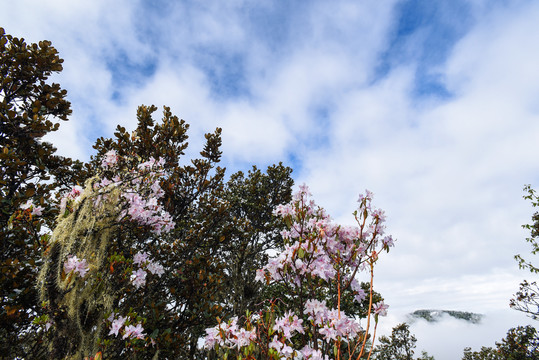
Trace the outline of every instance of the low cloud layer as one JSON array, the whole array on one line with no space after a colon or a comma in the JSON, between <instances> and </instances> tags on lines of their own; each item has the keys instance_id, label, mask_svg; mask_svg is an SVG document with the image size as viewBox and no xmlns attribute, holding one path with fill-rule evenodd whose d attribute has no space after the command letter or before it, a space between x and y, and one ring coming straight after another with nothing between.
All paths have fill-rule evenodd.
<instances>
[{"instance_id":1,"label":"low cloud layer","mask_svg":"<svg viewBox=\"0 0 539 360\"><path fill-rule=\"evenodd\" d=\"M469 347L474 351L479 351L483 346L496 348L495 344L505 338L509 329L519 326L532 325L534 321L521 314L517 317L512 309L489 311L482 313L483 317L479 324L475 324L444 314L438 322L431 322L421 319L411 322L408 313L394 313L383 320L380 326L380 336L390 336L392 327L403 322L408 322L410 331L417 339L415 351L416 356L420 356L422 351L426 351L429 355L434 356L436 360L453 360L462 358L464 348Z\"/></svg>"}]
</instances>

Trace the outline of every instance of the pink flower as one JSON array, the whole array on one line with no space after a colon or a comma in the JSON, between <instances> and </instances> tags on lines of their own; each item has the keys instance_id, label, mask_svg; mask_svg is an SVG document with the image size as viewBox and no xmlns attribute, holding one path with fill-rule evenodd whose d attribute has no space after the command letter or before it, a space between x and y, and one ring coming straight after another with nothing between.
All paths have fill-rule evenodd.
<instances>
[{"instance_id":1,"label":"pink flower","mask_svg":"<svg viewBox=\"0 0 539 360\"><path fill-rule=\"evenodd\" d=\"M63 213L65 211L67 203L67 197L63 196L65 197L62 197L60 204L60 212Z\"/></svg>"},{"instance_id":2,"label":"pink flower","mask_svg":"<svg viewBox=\"0 0 539 360\"><path fill-rule=\"evenodd\" d=\"M26 203L21 205L20 208L23 210L32 209L31 214L32 215L39 216L43 215L42 214L43 207L34 205L32 200L30 198Z\"/></svg>"},{"instance_id":3,"label":"pink flower","mask_svg":"<svg viewBox=\"0 0 539 360\"><path fill-rule=\"evenodd\" d=\"M21 209L24 210L28 209L33 206L33 202L30 198L26 203L20 206Z\"/></svg>"},{"instance_id":4,"label":"pink flower","mask_svg":"<svg viewBox=\"0 0 539 360\"><path fill-rule=\"evenodd\" d=\"M164 275L164 270L163 266L159 264L154 262L150 262L147 266L147 270L151 273L160 277L163 273Z\"/></svg>"},{"instance_id":5,"label":"pink flower","mask_svg":"<svg viewBox=\"0 0 539 360\"><path fill-rule=\"evenodd\" d=\"M360 193L358 201L360 203L364 201L362 200L366 200L371 201L373 198L373 193L371 191L367 190L365 190L365 195L361 194Z\"/></svg>"},{"instance_id":6,"label":"pink flower","mask_svg":"<svg viewBox=\"0 0 539 360\"><path fill-rule=\"evenodd\" d=\"M88 264L87 263L85 259L81 259L76 265L74 271L80 273L78 274L82 277L85 277L85 275L89 270Z\"/></svg>"},{"instance_id":7,"label":"pink flower","mask_svg":"<svg viewBox=\"0 0 539 360\"><path fill-rule=\"evenodd\" d=\"M366 294L364 290L363 289L359 289L358 288L357 293L354 297L354 298L357 302L361 302L366 298Z\"/></svg>"},{"instance_id":8,"label":"pink flower","mask_svg":"<svg viewBox=\"0 0 539 360\"><path fill-rule=\"evenodd\" d=\"M391 235L389 235L385 237L384 238L382 241L384 246L389 248L394 246L394 241Z\"/></svg>"},{"instance_id":9,"label":"pink flower","mask_svg":"<svg viewBox=\"0 0 539 360\"><path fill-rule=\"evenodd\" d=\"M109 179L105 178L103 178L103 179L99 185L101 186L99 187L105 187L111 184L112 183Z\"/></svg>"},{"instance_id":10,"label":"pink flower","mask_svg":"<svg viewBox=\"0 0 539 360\"><path fill-rule=\"evenodd\" d=\"M109 335L114 335L118 336L118 333L124 324L126 319L125 317L120 316L119 318L112 321L111 328Z\"/></svg>"},{"instance_id":11,"label":"pink flower","mask_svg":"<svg viewBox=\"0 0 539 360\"><path fill-rule=\"evenodd\" d=\"M384 304L383 300L373 305L374 311L374 312L376 315L385 316L387 315L387 310L389 306L389 305Z\"/></svg>"},{"instance_id":12,"label":"pink flower","mask_svg":"<svg viewBox=\"0 0 539 360\"><path fill-rule=\"evenodd\" d=\"M152 184L150 188L156 198L160 198L164 195L164 191L162 189L160 185L160 182L157 180Z\"/></svg>"},{"instance_id":13,"label":"pink flower","mask_svg":"<svg viewBox=\"0 0 539 360\"><path fill-rule=\"evenodd\" d=\"M329 344L330 340L336 340L337 336L337 331L331 327L325 326L321 329L320 330L320 334L323 335L324 335L324 338Z\"/></svg>"},{"instance_id":14,"label":"pink flower","mask_svg":"<svg viewBox=\"0 0 539 360\"><path fill-rule=\"evenodd\" d=\"M49 320L49 322L48 320L45 324L45 331L48 331L49 329L53 324L53 322Z\"/></svg>"},{"instance_id":15,"label":"pink flower","mask_svg":"<svg viewBox=\"0 0 539 360\"><path fill-rule=\"evenodd\" d=\"M129 325L125 327L125 332L123 338L124 339L129 338L127 337L133 338L144 339L145 334L143 333L144 329L140 323L135 326L131 325Z\"/></svg>"},{"instance_id":16,"label":"pink flower","mask_svg":"<svg viewBox=\"0 0 539 360\"><path fill-rule=\"evenodd\" d=\"M283 344L279 341L278 342L278 337L276 334L273 339L269 344L269 347L272 348L277 349L275 350L280 351L281 348Z\"/></svg>"},{"instance_id":17,"label":"pink flower","mask_svg":"<svg viewBox=\"0 0 539 360\"><path fill-rule=\"evenodd\" d=\"M274 328L277 331L282 331L284 336L287 338L291 337L293 332L296 331L303 334L304 330L302 326L303 320L298 318L293 312L289 311L284 314L282 318L277 319Z\"/></svg>"},{"instance_id":18,"label":"pink flower","mask_svg":"<svg viewBox=\"0 0 539 360\"><path fill-rule=\"evenodd\" d=\"M88 264L87 263L85 259L79 260L77 256L71 255L67 257L69 258L68 259L64 264L64 270L66 273L70 273L72 271L79 274L79 276L84 277L89 270Z\"/></svg>"},{"instance_id":19,"label":"pink flower","mask_svg":"<svg viewBox=\"0 0 539 360\"><path fill-rule=\"evenodd\" d=\"M68 196L72 199L75 199L81 195L83 191L83 189L81 186L77 185L75 185L72 189Z\"/></svg>"},{"instance_id":20,"label":"pink flower","mask_svg":"<svg viewBox=\"0 0 539 360\"><path fill-rule=\"evenodd\" d=\"M37 216L41 216L42 214L43 207L39 206L34 206L32 210L31 214Z\"/></svg>"},{"instance_id":21,"label":"pink flower","mask_svg":"<svg viewBox=\"0 0 539 360\"><path fill-rule=\"evenodd\" d=\"M220 332L218 328L209 328L205 330L207 335L204 339L205 343L204 342L204 347L207 349L212 349L215 345L216 344L222 344L222 340L220 334Z\"/></svg>"},{"instance_id":22,"label":"pink flower","mask_svg":"<svg viewBox=\"0 0 539 360\"><path fill-rule=\"evenodd\" d=\"M250 344L251 340L253 340L256 338L256 334L255 329L248 331L244 328L240 328L240 330L235 334L236 338L235 339L234 338L236 347L239 349L244 346L246 346Z\"/></svg>"},{"instance_id":23,"label":"pink flower","mask_svg":"<svg viewBox=\"0 0 539 360\"><path fill-rule=\"evenodd\" d=\"M145 285L146 281L146 277L147 273L143 270L141 269L139 269L135 272L134 270L131 277L133 284L136 288L140 288L140 287Z\"/></svg>"},{"instance_id":24,"label":"pink flower","mask_svg":"<svg viewBox=\"0 0 539 360\"><path fill-rule=\"evenodd\" d=\"M116 313L114 312L113 311L107 319L108 321L112 322L114 320Z\"/></svg>"},{"instance_id":25,"label":"pink flower","mask_svg":"<svg viewBox=\"0 0 539 360\"><path fill-rule=\"evenodd\" d=\"M141 252L139 251L134 255L133 262L135 264L141 265L147 261L148 261L149 255L147 252Z\"/></svg>"},{"instance_id":26,"label":"pink flower","mask_svg":"<svg viewBox=\"0 0 539 360\"><path fill-rule=\"evenodd\" d=\"M148 161L145 162L138 165L138 168L141 169L151 169L154 167L160 167L164 165L164 159L162 158L158 158L160 159L156 161L155 158L151 157L150 157Z\"/></svg>"},{"instance_id":27,"label":"pink flower","mask_svg":"<svg viewBox=\"0 0 539 360\"><path fill-rule=\"evenodd\" d=\"M255 281L265 282L265 270L263 269L257 269L256 272Z\"/></svg>"},{"instance_id":28,"label":"pink flower","mask_svg":"<svg viewBox=\"0 0 539 360\"><path fill-rule=\"evenodd\" d=\"M78 261L78 260L77 256L74 256L70 255L69 257L68 255L68 259L64 264L64 270L67 274L68 273L74 270Z\"/></svg>"},{"instance_id":29,"label":"pink flower","mask_svg":"<svg viewBox=\"0 0 539 360\"><path fill-rule=\"evenodd\" d=\"M105 155L105 156L102 161L102 164L101 164L103 168L107 168L117 163L119 157L117 155L115 150L109 150Z\"/></svg>"},{"instance_id":30,"label":"pink flower","mask_svg":"<svg viewBox=\"0 0 539 360\"><path fill-rule=\"evenodd\" d=\"M301 351L301 353L305 359L316 360L329 360L329 358L326 354L323 358L321 351L313 349L307 345Z\"/></svg>"}]
</instances>

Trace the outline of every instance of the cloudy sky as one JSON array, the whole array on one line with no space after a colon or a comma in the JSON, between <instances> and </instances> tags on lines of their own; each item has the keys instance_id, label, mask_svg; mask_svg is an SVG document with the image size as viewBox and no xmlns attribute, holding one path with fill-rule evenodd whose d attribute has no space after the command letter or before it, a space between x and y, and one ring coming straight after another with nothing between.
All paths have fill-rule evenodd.
<instances>
[{"instance_id":1,"label":"cloudy sky","mask_svg":"<svg viewBox=\"0 0 539 360\"><path fill-rule=\"evenodd\" d=\"M118 123L133 130L137 105L169 105L174 113L190 123L190 153L200 152L204 133L223 127L223 164L230 172L282 162L294 168L295 183L308 183L317 202L342 223L351 223L358 193L367 188L375 193L375 203L387 211L389 230L398 240L391 254L381 259L375 284L393 310L386 323L386 330L417 308L439 308L489 313L488 327L447 323L451 335L436 333L426 324L413 325L421 346L439 359L456 358L464 346L493 345L511 326L533 322L507 307L521 280L532 276L517 267L513 254L530 254L521 225L528 222L534 210L522 199L524 183L539 188L539 45L537 37L539 2L522 0L436 0L230 1L103 0L83 1L61 0L37 1L3 1L0 23L8 33L31 41L51 40L64 60L64 71L53 79L66 89L74 111L71 118L52 139L61 154L88 160L97 136L111 136Z\"/></svg>"}]
</instances>

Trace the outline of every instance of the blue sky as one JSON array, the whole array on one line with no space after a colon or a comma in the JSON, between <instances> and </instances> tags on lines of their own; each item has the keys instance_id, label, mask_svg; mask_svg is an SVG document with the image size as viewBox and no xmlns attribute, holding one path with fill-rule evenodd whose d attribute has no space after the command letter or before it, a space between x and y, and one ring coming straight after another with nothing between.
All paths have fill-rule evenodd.
<instances>
[{"instance_id":1,"label":"blue sky","mask_svg":"<svg viewBox=\"0 0 539 360\"><path fill-rule=\"evenodd\" d=\"M261 167L281 161L293 167L296 183L308 183L318 203L339 221L350 224L358 193L367 188L374 191L376 203L387 211L390 231L398 239L395 249L379 264L377 285L391 307L384 332L408 313L420 308L443 308L491 314L485 327L470 327L448 322L453 342L436 342L431 328L414 324L421 346L440 359L458 357L464 346L491 345L505 335L509 327L531 321L508 309L508 301L522 279L531 276L518 269L513 254L529 254L522 225L530 220L533 210L521 197L524 183L539 188L538 140L539 136L539 45L536 38L539 3L527 0L504 1L474 0L436 1L419 0L305 1L104 1L79 2L63 0L39 1L22 0L3 3L0 24L10 33L33 42L50 39L65 60L63 73L53 78L67 90L74 114L50 140L58 146L59 153L87 160L97 136L111 136L117 124L134 129L136 108L141 104L166 105L190 124L189 155L196 155L201 149L205 133L223 127L223 164L230 172L249 169L253 164Z\"/></svg>"}]
</instances>

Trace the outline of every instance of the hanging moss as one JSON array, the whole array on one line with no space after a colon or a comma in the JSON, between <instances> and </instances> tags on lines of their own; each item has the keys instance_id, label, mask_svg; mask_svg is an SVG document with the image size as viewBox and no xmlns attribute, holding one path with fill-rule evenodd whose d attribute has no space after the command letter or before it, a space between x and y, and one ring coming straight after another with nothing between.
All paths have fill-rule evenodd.
<instances>
[{"instance_id":1,"label":"hanging moss","mask_svg":"<svg viewBox=\"0 0 539 360\"><path fill-rule=\"evenodd\" d=\"M98 178L92 178L86 182L84 192L73 202L73 211L66 216L61 215L57 226L53 231L51 244L38 278L38 288L41 300L46 302L51 310L57 333L56 340L51 343L51 352L59 357L78 359L97 352L97 341L103 334L103 322L104 314L111 311L120 294L120 289L111 283L113 278L108 275L107 262L111 242L119 229L118 220L121 213L121 190L117 185L95 190L93 185L98 182ZM71 254L87 261L90 270L83 279L73 272L66 274L63 265ZM58 350L60 345L66 350Z\"/></svg>"}]
</instances>

